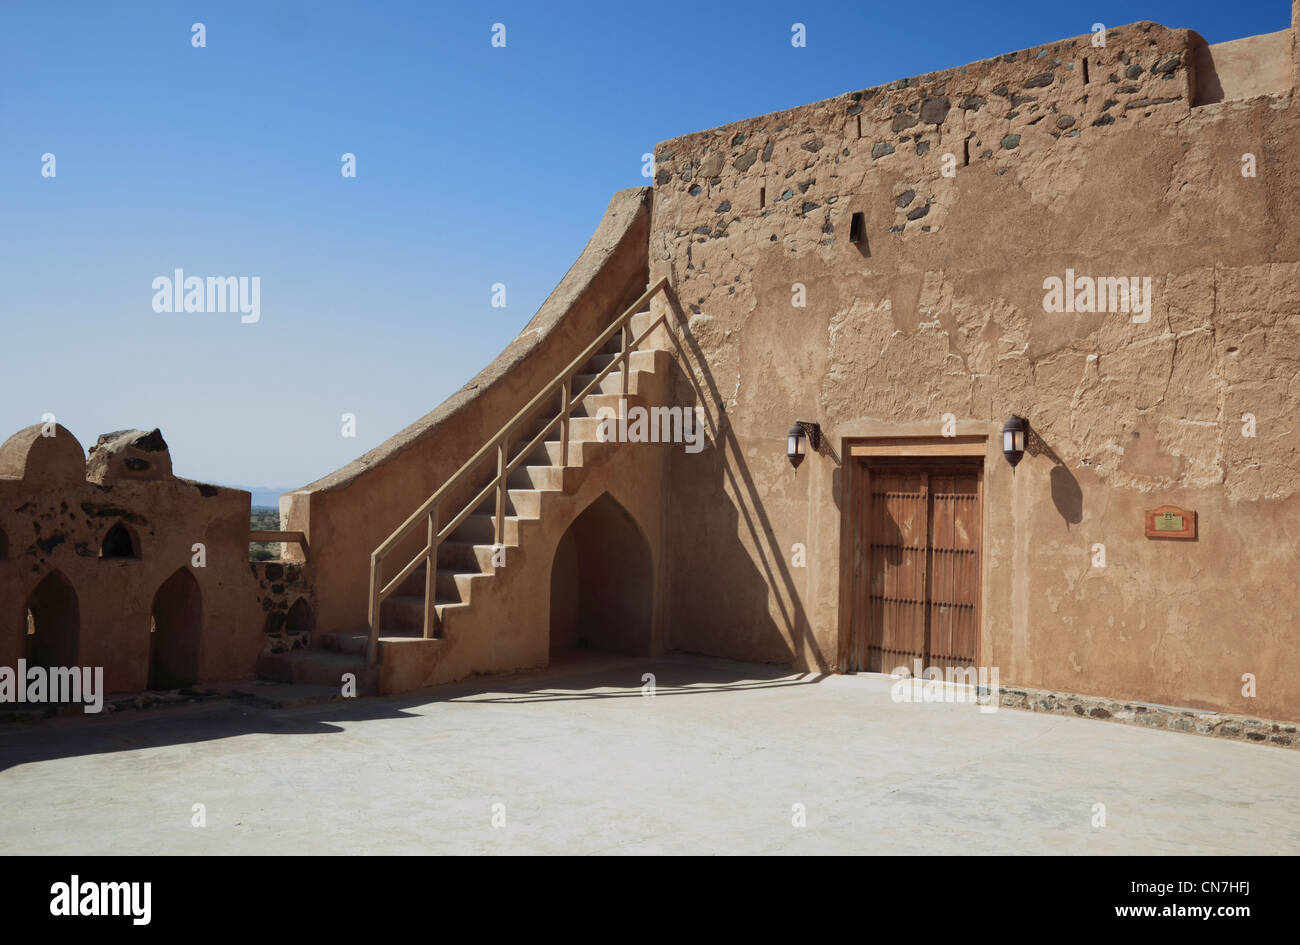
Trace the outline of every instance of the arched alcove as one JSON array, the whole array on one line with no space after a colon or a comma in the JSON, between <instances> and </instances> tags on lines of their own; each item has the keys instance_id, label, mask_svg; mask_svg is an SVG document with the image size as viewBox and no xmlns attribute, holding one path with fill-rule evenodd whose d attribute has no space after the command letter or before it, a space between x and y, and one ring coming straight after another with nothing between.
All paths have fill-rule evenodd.
<instances>
[{"instance_id":1,"label":"arched alcove","mask_svg":"<svg viewBox=\"0 0 1300 945\"><path fill-rule=\"evenodd\" d=\"M201 593L197 582L187 568L181 568L171 575L156 592L151 610L149 689L175 689L194 685L198 681L200 640L202 627Z\"/></svg>"},{"instance_id":2,"label":"arched alcove","mask_svg":"<svg viewBox=\"0 0 1300 945\"><path fill-rule=\"evenodd\" d=\"M653 604L653 563L649 545L633 517L608 493L602 494L575 519L557 546L551 569L550 639L552 651L577 646L638 655L650 653Z\"/></svg>"},{"instance_id":3,"label":"arched alcove","mask_svg":"<svg viewBox=\"0 0 1300 945\"><path fill-rule=\"evenodd\" d=\"M101 559L137 559L141 558L138 536L124 523L119 521L110 528L102 541L99 555Z\"/></svg>"},{"instance_id":4,"label":"arched alcove","mask_svg":"<svg viewBox=\"0 0 1300 945\"><path fill-rule=\"evenodd\" d=\"M47 575L28 596L22 612L24 639L23 654L28 666L59 667L78 666L80 618L77 594L68 580L57 570Z\"/></svg>"},{"instance_id":5,"label":"arched alcove","mask_svg":"<svg viewBox=\"0 0 1300 945\"><path fill-rule=\"evenodd\" d=\"M8 538L6 533L3 528L0 528L0 561L8 559Z\"/></svg>"},{"instance_id":6,"label":"arched alcove","mask_svg":"<svg viewBox=\"0 0 1300 945\"><path fill-rule=\"evenodd\" d=\"M315 626L314 612L305 597L299 597L290 608L285 617L284 630L286 635L295 636L314 632Z\"/></svg>"}]
</instances>

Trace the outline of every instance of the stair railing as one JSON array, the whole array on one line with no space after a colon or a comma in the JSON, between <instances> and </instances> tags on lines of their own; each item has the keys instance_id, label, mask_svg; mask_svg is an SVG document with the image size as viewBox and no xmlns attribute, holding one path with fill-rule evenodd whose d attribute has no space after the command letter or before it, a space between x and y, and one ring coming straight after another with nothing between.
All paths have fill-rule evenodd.
<instances>
[{"instance_id":1,"label":"stair railing","mask_svg":"<svg viewBox=\"0 0 1300 945\"><path fill-rule=\"evenodd\" d=\"M631 353L666 319L663 313L633 339L629 321L656 294L667 288L666 276L654 283L510 420L372 552L370 558L367 661L372 664L378 661L380 613L383 602L424 562L426 568L424 594L423 637L427 639L438 636L438 616L436 609L437 548L480 505L494 495L494 545L503 546L508 477L559 425L560 433L560 467L567 467L571 410L589 396L616 367L621 367L621 396L627 396ZM444 516L442 505L493 450L496 456L496 474L490 482L452 515ZM410 537L422 523L425 527L426 543L388 582L381 581L385 559L399 543ZM617 332L620 338L620 353L579 391L573 391L573 378ZM519 426L535 417L548 400L558 400L559 410L522 450L511 456L509 447Z\"/></svg>"}]
</instances>

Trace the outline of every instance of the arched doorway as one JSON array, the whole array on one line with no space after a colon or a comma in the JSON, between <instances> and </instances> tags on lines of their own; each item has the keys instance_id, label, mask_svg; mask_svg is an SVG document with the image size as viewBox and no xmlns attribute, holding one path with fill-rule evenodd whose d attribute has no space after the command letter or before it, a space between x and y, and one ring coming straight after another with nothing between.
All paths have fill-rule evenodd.
<instances>
[{"instance_id":1,"label":"arched doorway","mask_svg":"<svg viewBox=\"0 0 1300 945\"><path fill-rule=\"evenodd\" d=\"M632 516L606 492L585 509L573 522L557 546L551 572L550 641L552 650L582 647L638 655L650 654L653 605L653 564L649 545Z\"/></svg>"},{"instance_id":2,"label":"arched doorway","mask_svg":"<svg viewBox=\"0 0 1300 945\"><path fill-rule=\"evenodd\" d=\"M180 568L159 587L152 604L150 624L150 662L148 688L153 689L175 689L194 685L198 681L199 651L202 624L201 595L197 582L187 568Z\"/></svg>"},{"instance_id":3,"label":"arched doorway","mask_svg":"<svg viewBox=\"0 0 1300 945\"><path fill-rule=\"evenodd\" d=\"M72 667L78 665L80 617L77 595L69 581L57 570L47 575L29 595L23 611L24 642L23 653L28 666L57 667Z\"/></svg>"}]
</instances>

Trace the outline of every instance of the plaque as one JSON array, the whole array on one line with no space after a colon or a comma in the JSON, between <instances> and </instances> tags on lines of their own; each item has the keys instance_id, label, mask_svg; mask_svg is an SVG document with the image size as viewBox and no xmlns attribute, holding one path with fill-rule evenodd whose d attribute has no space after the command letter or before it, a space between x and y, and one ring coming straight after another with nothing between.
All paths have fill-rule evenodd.
<instances>
[{"instance_id":1,"label":"plaque","mask_svg":"<svg viewBox=\"0 0 1300 945\"><path fill-rule=\"evenodd\" d=\"M1196 511L1172 506L1162 506L1155 509L1145 511L1145 536L1151 538L1174 539L1196 539Z\"/></svg>"}]
</instances>

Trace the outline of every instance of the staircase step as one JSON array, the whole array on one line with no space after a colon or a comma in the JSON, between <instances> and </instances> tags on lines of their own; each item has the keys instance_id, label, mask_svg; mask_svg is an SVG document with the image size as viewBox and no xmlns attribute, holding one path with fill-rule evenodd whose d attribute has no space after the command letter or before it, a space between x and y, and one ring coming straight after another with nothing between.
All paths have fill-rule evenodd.
<instances>
[{"instance_id":1,"label":"staircase step","mask_svg":"<svg viewBox=\"0 0 1300 945\"><path fill-rule=\"evenodd\" d=\"M632 352L630 358L632 370L644 370L651 371L655 370L654 349L637 349ZM584 373L594 374L613 362L619 360L621 352L595 354L584 367Z\"/></svg>"},{"instance_id":2,"label":"staircase step","mask_svg":"<svg viewBox=\"0 0 1300 945\"><path fill-rule=\"evenodd\" d=\"M440 543L438 550L437 561L438 568L469 573L489 573L493 572L492 561L495 546L488 544L476 544L471 542L447 540Z\"/></svg>"},{"instance_id":3,"label":"staircase step","mask_svg":"<svg viewBox=\"0 0 1300 945\"><path fill-rule=\"evenodd\" d=\"M436 576L437 600L451 602L470 602L472 595L472 589L475 584L481 584L491 578L491 574L479 572L467 572L439 569Z\"/></svg>"},{"instance_id":4,"label":"staircase step","mask_svg":"<svg viewBox=\"0 0 1300 945\"><path fill-rule=\"evenodd\" d=\"M381 634L423 636L424 603L424 595L402 595L394 594L384 601L380 610ZM458 598L435 600L435 605L443 603L462 603Z\"/></svg>"},{"instance_id":5,"label":"staircase step","mask_svg":"<svg viewBox=\"0 0 1300 945\"><path fill-rule=\"evenodd\" d=\"M493 515L476 513L468 516L449 537L453 540L482 544L492 544L495 539L495 523ZM519 518L507 515L503 521L504 543L508 546L517 546L519 542Z\"/></svg>"},{"instance_id":6,"label":"staircase step","mask_svg":"<svg viewBox=\"0 0 1300 945\"><path fill-rule=\"evenodd\" d=\"M506 488L506 506L505 510L507 518L526 519L536 519L540 517L542 497L548 491L553 493L555 490L518 489ZM492 518L495 513L495 496L490 496L474 513Z\"/></svg>"},{"instance_id":7,"label":"staircase step","mask_svg":"<svg viewBox=\"0 0 1300 945\"><path fill-rule=\"evenodd\" d=\"M508 480L508 487L515 488L535 489L541 491L563 491L565 487L565 467L553 464L526 465L516 468L511 474Z\"/></svg>"},{"instance_id":8,"label":"staircase step","mask_svg":"<svg viewBox=\"0 0 1300 945\"><path fill-rule=\"evenodd\" d=\"M626 408L629 409L634 406L649 406L641 396L631 392L625 397L619 392L589 394L581 403L581 413L577 410L571 415L576 418L580 416L599 417L601 409L612 410L616 416L620 410L620 401L626 401Z\"/></svg>"},{"instance_id":9,"label":"staircase step","mask_svg":"<svg viewBox=\"0 0 1300 945\"><path fill-rule=\"evenodd\" d=\"M650 325L655 316L649 311L645 311L633 314L629 320L633 338L639 337Z\"/></svg>"},{"instance_id":10,"label":"staircase step","mask_svg":"<svg viewBox=\"0 0 1300 945\"><path fill-rule=\"evenodd\" d=\"M364 632L359 633L347 632L338 632L320 635L319 640L321 645L324 649L339 653L355 656L364 656L368 642L368 634Z\"/></svg>"},{"instance_id":11,"label":"staircase step","mask_svg":"<svg viewBox=\"0 0 1300 945\"><path fill-rule=\"evenodd\" d=\"M355 632L345 631L323 635L320 639L323 648L336 653L346 654L364 660L370 636L364 631ZM407 631L394 628L387 628L380 631L379 640L422 639L422 633L418 631Z\"/></svg>"},{"instance_id":12,"label":"staircase step","mask_svg":"<svg viewBox=\"0 0 1300 945\"><path fill-rule=\"evenodd\" d=\"M343 674L350 673L355 676L358 690L373 689L373 671L362 656L323 649L301 649L280 653L262 653L257 660L257 671L260 678L283 683L343 687Z\"/></svg>"},{"instance_id":13,"label":"staircase step","mask_svg":"<svg viewBox=\"0 0 1300 945\"><path fill-rule=\"evenodd\" d=\"M530 462L550 464L558 468L560 464L561 444L557 439L544 441L529 458ZM583 455L582 442L570 437L569 452L565 468L580 468L583 464Z\"/></svg>"}]
</instances>

